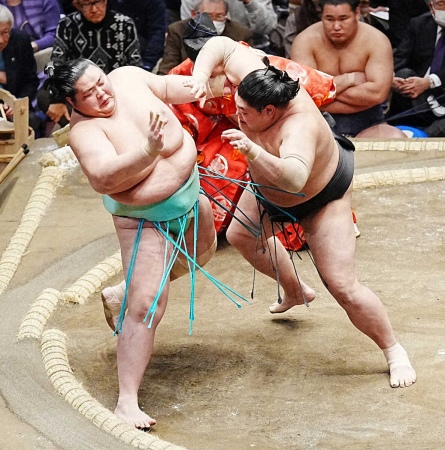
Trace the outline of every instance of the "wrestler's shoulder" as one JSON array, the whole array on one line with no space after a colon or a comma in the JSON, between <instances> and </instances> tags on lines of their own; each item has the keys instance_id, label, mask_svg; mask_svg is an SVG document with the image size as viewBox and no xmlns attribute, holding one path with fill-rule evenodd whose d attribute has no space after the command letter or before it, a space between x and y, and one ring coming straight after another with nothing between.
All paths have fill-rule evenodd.
<instances>
[{"instance_id":1,"label":"wrestler's shoulder","mask_svg":"<svg viewBox=\"0 0 445 450\"><path fill-rule=\"evenodd\" d=\"M125 79L129 83L133 81L133 78L139 79L145 79L151 75L154 75L139 67L133 66L123 66L118 68L117 68L110 72L108 76L112 81L116 80ZM131 77L131 79L128 78Z\"/></svg>"},{"instance_id":2,"label":"wrestler's shoulder","mask_svg":"<svg viewBox=\"0 0 445 450\"><path fill-rule=\"evenodd\" d=\"M313 133L318 134L319 123L324 120L320 112L316 107L312 107L311 103L305 102L298 104L295 102L282 119L281 121L277 122L276 126L280 129L281 134L284 136L288 134L293 136L298 129L298 133L304 132L305 133Z\"/></svg>"},{"instance_id":3,"label":"wrestler's shoulder","mask_svg":"<svg viewBox=\"0 0 445 450\"><path fill-rule=\"evenodd\" d=\"M321 22L316 22L298 34L295 39L300 42L306 42L314 44L314 40L317 41L322 40L324 35L324 31L323 26Z\"/></svg>"},{"instance_id":4,"label":"wrestler's shoulder","mask_svg":"<svg viewBox=\"0 0 445 450\"><path fill-rule=\"evenodd\" d=\"M79 120L75 120L72 116L70 123L70 130L69 139L71 143L90 139L92 135L102 134L103 132L102 128L99 123L98 118L80 118Z\"/></svg>"},{"instance_id":5,"label":"wrestler's shoulder","mask_svg":"<svg viewBox=\"0 0 445 450\"><path fill-rule=\"evenodd\" d=\"M301 87L296 97L291 101L289 110L289 115L291 116L295 115L299 117L301 116L314 115L320 115L320 111L315 104L311 97L303 87ZM305 120L308 120L307 116Z\"/></svg>"},{"instance_id":6,"label":"wrestler's shoulder","mask_svg":"<svg viewBox=\"0 0 445 450\"><path fill-rule=\"evenodd\" d=\"M388 38L385 34L375 27L367 23L359 22L358 25L358 31L356 39L363 47L366 47L377 53L381 53L381 45L390 46L390 42Z\"/></svg>"}]
</instances>

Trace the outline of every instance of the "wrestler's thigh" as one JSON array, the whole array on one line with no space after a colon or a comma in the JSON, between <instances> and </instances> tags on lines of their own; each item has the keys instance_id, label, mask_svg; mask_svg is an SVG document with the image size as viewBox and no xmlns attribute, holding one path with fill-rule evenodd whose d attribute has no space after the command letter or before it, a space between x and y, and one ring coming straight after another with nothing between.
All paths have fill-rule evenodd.
<instances>
[{"instance_id":1,"label":"wrestler's thigh","mask_svg":"<svg viewBox=\"0 0 445 450\"><path fill-rule=\"evenodd\" d=\"M355 249L356 241L351 210L351 204L352 188L350 188L342 198L329 203L320 210L314 213L302 220L302 224L305 236L317 267L324 280L330 285L346 283L352 283L355 279Z\"/></svg>"},{"instance_id":2,"label":"wrestler's thigh","mask_svg":"<svg viewBox=\"0 0 445 450\"><path fill-rule=\"evenodd\" d=\"M151 304L151 300L155 297L159 289L164 272L164 261L166 249L166 241L163 235L155 228L151 222L144 222L139 244L139 246L132 273L131 282L129 289L130 297L131 301L143 302ZM114 217L114 223L117 235L120 243L123 267L125 276L127 276L133 251L139 220L130 218ZM167 244L167 256L170 256L172 249L171 244Z\"/></svg>"},{"instance_id":3,"label":"wrestler's thigh","mask_svg":"<svg viewBox=\"0 0 445 450\"><path fill-rule=\"evenodd\" d=\"M199 200L198 225L198 232L197 253L198 255L209 249L213 244L216 237L216 233L214 223L214 218L210 202L206 196L200 193ZM194 242L194 235L195 217L191 222L189 227L185 234L186 243L190 253L193 248Z\"/></svg>"},{"instance_id":4,"label":"wrestler's thigh","mask_svg":"<svg viewBox=\"0 0 445 450\"><path fill-rule=\"evenodd\" d=\"M253 235L249 229L259 232L260 224L260 220L256 198L253 193L245 189L239 199L236 210L227 231L227 236L241 236L252 237Z\"/></svg>"}]
</instances>

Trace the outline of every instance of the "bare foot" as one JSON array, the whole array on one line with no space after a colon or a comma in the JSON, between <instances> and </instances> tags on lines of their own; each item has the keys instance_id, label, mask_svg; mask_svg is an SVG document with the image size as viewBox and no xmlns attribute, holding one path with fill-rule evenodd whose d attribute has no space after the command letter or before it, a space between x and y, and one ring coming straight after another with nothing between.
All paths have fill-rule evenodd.
<instances>
[{"instance_id":1,"label":"bare foot","mask_svg":"<svg viewBox=\"0 0 445 450\"><path fill-rule=\"evenodd\" d=\"M149 429L156 424L156 420L152 418L145 413L136 405L135 406L121 405L117 404L114 414L126 422L130 424L139 429Z\"/></svg>"},{"instance_id":2,"label":"bare foot","mask_svg":"<svg viewBox=\"0 0 445 450\"><path fill-rule=\"evenodd\" d=\"M289 298L284 294L281 304L278 301L271 305L269 308L270 313L281 313L285 312L291 308L295 306L304 304L304 297L308 303L314 300L315 296L315 291L305 284L306 283L301 282L302 295L301 298Z\"/></svg>"},{"instance_id":3,"label":"bare foot","mask_svg":"<svg viewBox=\"0 0 445 450\"><path fill-rule=\"evenodd\" d=\"M390 383L391 387L395 388L399 387L403 388L404 387L408 387L415 383L416 379L416 374L410 363L406 364L403 364L390 367Z\"/></svg>"},{"instance_id":4,"label":"bare foot","mask_svg":"<svg viewBox=\"0 0 445 450\"><path fill-rule=\"evenodd\" d=\"M108 324L113 331L115 331L122 304L122 299L119 298L113 287L107 287L102 291L101 295L101 299L102 299L105 317Z\"/></svg>"},{"instance_id":5,"label":"bare foot","mask_svg":"<svg viewBox=\"0 0 445 450\"><path fill-rule=\"evenodd\" d=\"M416 374L410 362L408 355L402 346L398 342L390 347L383 350L383 352L387 360L390 372L390 383L391 387L408 387L415 383L416 379Z\"/></svg>"}]
</instances>

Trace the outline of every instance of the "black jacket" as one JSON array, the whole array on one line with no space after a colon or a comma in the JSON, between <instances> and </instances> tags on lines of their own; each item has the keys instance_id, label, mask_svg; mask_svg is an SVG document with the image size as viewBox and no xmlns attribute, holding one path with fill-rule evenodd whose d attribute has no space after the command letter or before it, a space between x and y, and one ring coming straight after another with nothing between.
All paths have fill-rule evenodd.
<instances>
[{"instance_id":1,"label":"black jacket","mask_svg":"<svg viewBox=\"0 0 445 450\"><path fill-rule=\"evenodd\" d=\"M404 36L408 26L410 19L418 16L426 12L429 12L429 8L425 0L388 0L389 12L389 35L392 46L395 48L399 45Z\"/></svg>"},{"instance_id":2,"label":"black jacket","mask_svg":"<svg viewBox=\"0 0 445 450\"><path fill-rule=\"evenodd\" d=\"M29 97L29 104L35 98L39 84L39 80L37 74L37 67L29 36L23 32L11 28L11 34L8 44L2 53L4 58L7 82L5 89L18 98Z\"/></svg>"},{"instance_id":3,"label":"black jacket","mask_svg":"<svg viewBox=\"0 0 445 450\"><path fill-rule=\"evenodd\" d=\"M418 17L411 19L405 36L395 51L394 56L394 71L396 72L403 68L409 68L416 72L419 77L424 77L432 62L437 35L437 31L438 27L432 15L428 12ZM445 58L441 68L436 74L440 79L444 87L445 85Z\"/></svg>"},{"instance_id":4,"label":"black jacket","mask_svg":"<svg viewBox=\"0 0 445 450\"><path fill-rule=\"evenodd\" d=\"M163 1L157 0L108 0L108 8L119 12L132 18L135 24L137 31L141 49L141 54L144 68L151 71L155 66L159 59L163 56L166 32L168 23L166 9Z\"/></svg>"}]
</instances>

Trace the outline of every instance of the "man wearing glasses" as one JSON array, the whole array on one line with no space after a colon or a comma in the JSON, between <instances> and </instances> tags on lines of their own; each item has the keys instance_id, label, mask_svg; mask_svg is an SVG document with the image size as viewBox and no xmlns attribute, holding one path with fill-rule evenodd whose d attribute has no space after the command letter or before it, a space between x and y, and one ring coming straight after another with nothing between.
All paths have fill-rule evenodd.
<instances>
[{"instance_id":1,"label":"man wearing glasses","mask_svg":"<svg viewBox=\"0 0 445 450\"><path fill-rule=\"evenodd\" d=\"M57 66L69 60L80 58L89 59L98 65L106 74L119 67L130 65L142 67L142 60L140 52L140 46L135 25L132 19L107 8L107 0L74 0L73 4L77 10L61 19L57 28L51 59ZM69 123L70 113L66 102L61 100L52 104L47 91L41 89L37 96L39 108L53 121L63 127Z\"/></svg>"},{"instance_id":2,"label":"man wearing glasses","mask_svg":"<svg viewBox=\"0 0 445 450\"><path fill-rule=\"evenodd\" d=\"M390 111L390 116L391 123L408 125L423 129L430 137L445 137L445 101L444 97L445 69L444 59L445 49L445 0L427 0L430 11L412 19L409 24L407 32L394 53L394 64L395 76L392 83L393 92ZM403 117L407 110L411 110L411 114ZM394 115L402 113L398 118L391 119Z\"/></svg>"}]
</instances>

